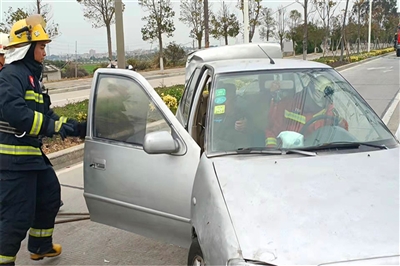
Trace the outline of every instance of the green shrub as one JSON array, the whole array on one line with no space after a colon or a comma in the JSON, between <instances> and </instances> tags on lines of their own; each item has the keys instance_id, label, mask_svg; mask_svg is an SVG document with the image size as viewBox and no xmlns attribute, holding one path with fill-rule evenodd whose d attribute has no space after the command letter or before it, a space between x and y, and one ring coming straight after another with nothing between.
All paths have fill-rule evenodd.
<instances>
[{"instance_id":1,"label":"green shrub","mask_svg":"<svg viewBox=\"0 0 400 266\"><path fill-rule=\"evenodd\" d=\"M166 95L170 95L177 99L178 104L179 103L181 99L184 89L184 85L173 85L175 86L167 87L161 87L155 88L156 92L161 96Z\"/></svg>"}]
</instances>

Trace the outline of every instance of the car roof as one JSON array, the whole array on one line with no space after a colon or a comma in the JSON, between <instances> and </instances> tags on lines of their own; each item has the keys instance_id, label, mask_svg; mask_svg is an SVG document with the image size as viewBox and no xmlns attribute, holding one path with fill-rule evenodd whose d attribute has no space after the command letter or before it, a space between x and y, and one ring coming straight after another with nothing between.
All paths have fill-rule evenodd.
<instances>
[{"instance_id":1,"label":"car roof","mask_svg":"<svg viewBox=\"0 0 400 266\"><path fill-rule=\"evenodd\" d=\"M322 68L329 69L333 69L328 65L313 61L309 61L293 59L273 59L276 64L271 64L268 58L262 59L238 59L222 60L204 63L203 65L209 66L214 69L214 74L223 73L228 73L244 71L272 70L297 69Z\"/></svg>"},{"instance_id":2,"label":"car roof","mask_svg":"<svg viewBox=\"0 0 400 266\"><path fill-rule=\"evenodd\" d=\"M277 43L273 42L265 42L263 43L253 43L237 44L221 46L203 49L192 52L188 54L188 61L194 60L197 61L206 62L220 60L228 60L239 57L242 58L258 58L265 55L265 52L269 54L270 57L275 58L282 58L283 54L281 50L281 46Z\"/></svg>"}]
</instances>

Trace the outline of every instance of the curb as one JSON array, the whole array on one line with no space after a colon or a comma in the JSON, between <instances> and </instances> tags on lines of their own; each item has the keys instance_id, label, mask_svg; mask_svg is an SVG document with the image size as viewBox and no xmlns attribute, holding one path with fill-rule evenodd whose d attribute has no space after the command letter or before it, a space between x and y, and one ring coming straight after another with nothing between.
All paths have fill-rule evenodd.
<instances>
[{"instance_id":1,"label":"curb","mask_svg":"<svg viewBox=\"0 0 400 266\"><path fill-rule=\"evenodd\" d=\"M54 170L59 170L63 168L80 162L83 160L84 152L84 143L56 152L47 155L53 165ZM383 57L389 54L389 53L377 56L365 59L358 62L350 63L340 67L334 68L339 71L370 61ZM145 79L156 79L164 77L171 77L175 76L182 75L182 73L175 73L177 74L165 75L151 76ZM76 90L82 90L83 87L76 87L74 88L66 89L71 91ZM67 91L64 89L57 89L55 93L59 93L58 90L63 90L63 92ZM90 86L85 86L84 88L90 88ZM399 129L400 131L400 126Z\"/></svg>"},{"instance_id":2,"label":"curb","mask_svg":"<svg viewBox=\"0 0 400 266\"><path fill-rule=\"evenodd\" d=\"M84 143L77 145L60 151L48 154L47 156L52 164L55 171L71 165L82 161L83 160L84 152Z\"/></svg>"},{"instance_id":3,"label":"curb","mask_svg":"<svg viewBox=\"0 0 400 266\"><path fill-rule=\"evenodd\" d=\"M391 53L388 53L384 54L373 57L368 58L357 62L349 63L345 65L334 68L335 69L339 71L347 69L358 65L364 63L378 59L382 57L384 57L390 54Z\"/></svg>"},{"instance_id":4,"label":"curb","mask_svg":"<svg viewBox=\"0 0 400 266\"><path fill-rule=\"evenodd\" d=\"M86 85L78 86L67 88L62 88L54 89L50 88L48 89L50 94L64 93L68 92L84 90L92 88L91 87L91 83L90 85ZM148 80L152 80L157 79L166 78L184 75L186 73L184 72L177 72L179 73L167 74L163 74L145 77L146 76L142 76L144 77Z\"/></svg>"}]
</instances>

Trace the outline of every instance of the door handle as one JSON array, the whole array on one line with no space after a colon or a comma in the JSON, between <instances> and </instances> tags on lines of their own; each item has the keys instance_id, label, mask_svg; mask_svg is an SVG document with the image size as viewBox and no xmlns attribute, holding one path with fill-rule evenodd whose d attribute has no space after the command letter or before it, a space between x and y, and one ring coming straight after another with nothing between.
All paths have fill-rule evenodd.
<instances>
[{"instance_id":1,"label":"door handle","mask_svg":"<svg viewBox=\"0 0 400 266\"><path fill-rule=\"evenodd\" d=\"M100 170L105 170L106 168L106 160L102 159L93 159L92 163L89 166L92 168Z\"/></svg>"}]
</instances>

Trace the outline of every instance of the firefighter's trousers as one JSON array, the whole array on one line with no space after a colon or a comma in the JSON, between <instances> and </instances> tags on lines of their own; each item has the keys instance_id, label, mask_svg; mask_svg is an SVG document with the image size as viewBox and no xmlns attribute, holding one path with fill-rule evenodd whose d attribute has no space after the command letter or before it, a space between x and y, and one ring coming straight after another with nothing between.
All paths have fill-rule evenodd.
<instances>
[{"instance_id":1,"label":"firefighter's trousers","mask_svg":"<svg viewBox=\"0 0 400 266\"><path fill-rule=\"evenodd\" d=\"M28 249L31 253L42 254L47 252L52 249L52 235L54 227L55 219L60 207L60 184L53 169L50 165L46 170L34 171L0 171L0 264L6 264L13 265L21 243L25 238L29 230Z\"/></svg>"}]
</instances>

